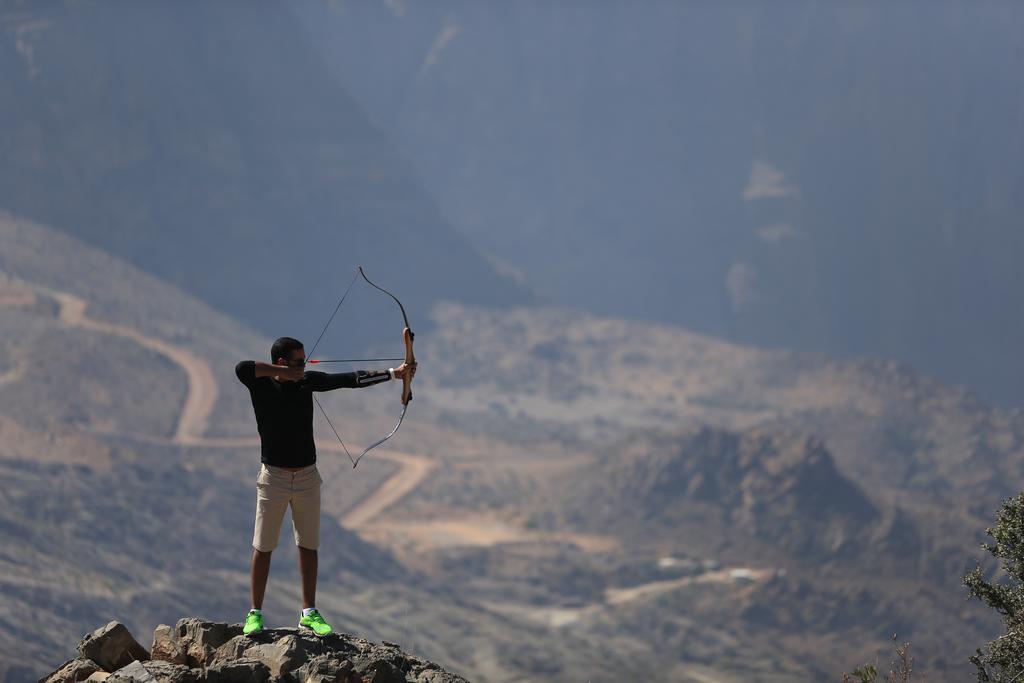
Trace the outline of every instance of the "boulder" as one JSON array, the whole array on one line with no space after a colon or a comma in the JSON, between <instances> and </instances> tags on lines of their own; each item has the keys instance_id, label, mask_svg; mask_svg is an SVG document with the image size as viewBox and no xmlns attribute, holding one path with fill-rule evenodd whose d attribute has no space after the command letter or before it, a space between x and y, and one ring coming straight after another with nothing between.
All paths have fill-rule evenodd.
<instances>
[{"instance_id":1,"label":"boulder","mask_svg":"<svg viewBox=\"0 0 1024 683\"><path fill-rule=\"evenodd\" d=\"M206 679L201 669L191 669L186 666L163 661L150 661L142 664L156 679L160 683L203 683Z\"/></svg>"},{"instance_id":2,"label":"boulder","mask_svg":"<svg viewBox=\"0 0 1024 683\"><path fill-rule=\"evenodd\" d=\"M203 671L199 669L191 669L186 666L158 660L151 660L146 662L135 661L111 674L102 674L109 678L97 680L105 680L111 683L205 683L206 678Z\"/></svg>"},{"instance_id":3,"label":"boulder","mask_svg":"<svg viewBox=\"0 0 1024 683\"><path fill-rule=\"evenodd\" d=\"M188 661L185 652L180 648L176 636L176 630L165 624L161 624L155 629L151 651L151 659L155 660L159 660L176 664L187 665Z\"/></svg>"},{"instance_id":4,"label":"boulder","mask_svg":"<svg viewBox=\"0 0 1024 683\"><path fill-rule=\"evenodd\" d=\"M222 662L210 667L205 670L207 683L267 683L272 678L269 668L261 662L254 660L241 659L230 662Z\"/></svg>"},{"instance_id":5,"label":"boulder","mask_svg":"<svg viewBox=\"0 0 1024 683\"><path fill-rule=\"evenodd\" d=\"M175 630L177 646L184 653L186 665L190 667L205 667L212 662L218 649L234 637L243 635L241 624L229 624L214 622L208 622L193 618L185 618L178 621Z\"/></svg>"},{"instance_id":6,"label":"boulder","mask_svg":"<svg viewBox=\"0 0 1024 683\"><path fill-rule=\"evenodd\" d=\"M117 621L111 621L105 626L84 637L78 644L77 649L82 658L90 659L105 671L110 672L116 671L136 660L145 661L150 659L149 652L137 642L125 626Z\"/></svg>"},{"instance_id":7,"label":"boulder","mask_svg":"<svg viewBox=\"0 0 1024 683\"><path fill-rule=\"evenodd\" d=\"M103 671L97 664L90 659L80 657L66 662L55 671L42 679L38 683L76 683L87 680L93 673Z\"/></svg>"},{"instance_id":8,"label":"boulder","mask_svg":"<svg viewBox=\"0 0 1024 683\"><path fill-rule=\"evenodd\" d=\"M375 646L367 640L346 634L332 633L325 636L315 636L306 631L298 629L281 629L277 631L293 632L321 648L317 652L325 652L340 653L350 657L365 652L371 651Z\"/></svg>"},{"instance_id":9,"label":"boulder","mask_svg":"<svg viewBox=\"0 0 1024 683\"><path fill-rule=\"evenodd\" d=\"M393 664L383 659L375 659L355 665L357 673L361 675L364 683L408 683L404 672Z\"/></svg>"},{"instance_id":10,"label":"boulder","mask_svg":"<svg viewBox=\"0 0 1024 683\"><path fill-rule=\"evenodd\" d=\"M156 677L146 669L140 661L136 660L114 672L106 679L107 683L158 683Z\"/></svg>"},{"instance_id":11,"label":"boulder","mask_svg":"<svg viewBox=\"0 0 1024 683\"><path fill-rule=\"evenodd\" d=\"M253 646L253 641L250 636L243 635L239 635L232 638L218 648L207 661L207 666L212 666L223 662L227 662L243 658L246 649Z\"/></svg>"},{"instance_id":12,"label":"boulder","mask_svg":"<svg viewBox=\"0 0 1024 683\"><path fill-rule=\"evenodd\" d=\"M348 634L334 633L319 638L307 630L294 628L268 629L245 636L240 624L227 624L187 618L179 620L174 628L162 624L154 631L152 651L148 652L138 644L123 625L113 622L85 637L79 644L80 658L67 662L39 683L76 683L107 680L111 683L267 683L271 680L290 683L468 683L463 679L420 657L404 652L394 643L375 643Z\"/></svg>"},{"instance_id":13,"label":"boulder","mask_svg":"<svg viewBox=\"0 0 1024 683\"><path fill-rule=\"evenodd\" d=\"M414 679L416 683L466 683L465 679L457 675L438 669L430 669L423 671Z\"/></svg>"},{"instance_id":14,"label":"boulder","mask_svg":"<svg viewBox=\"0 0 1024 683\"><path fill-rule=\"evenodd\" d=\"M262 643L250 646L244 652L244 658L260 661L267 665L274 677L290 672L302 666L313 656L320 653L321 648L319 643L309 638L304 638L290 634L268 643Z\"/></svg>"},{"instance_id":15,"label":"boulder","mask_svg":"<svg viewBox=\"0 0 1024 683\"><path fill-rule=\"evenodd\" d=\"M297 683L363 683L363 678L354 669L353 663L336 655L330 654L315 656L301 667L292 672L292 676Z\"/></svg>"}]
</instances>

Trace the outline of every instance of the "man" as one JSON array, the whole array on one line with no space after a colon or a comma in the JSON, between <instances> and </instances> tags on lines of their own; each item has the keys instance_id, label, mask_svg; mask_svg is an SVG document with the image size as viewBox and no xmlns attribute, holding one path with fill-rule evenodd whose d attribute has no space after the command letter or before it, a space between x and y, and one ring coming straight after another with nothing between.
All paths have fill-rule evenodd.
<instances>
[{"instance_id":1,"label":"man","mask_svg":"<svg viewBox=\"0 0 1024 683\"><path fill-rule=\"evenodd\" d=\"M295 541L298 547L303 607L298 626L310 629L319 635L326 635L332 630L315 608L315 599L318 559L321 479L315 464L316 452L313 434L313 392L365 387L415 374L416 364L386 370L341 373L305 372L306 357L302 342L284 336L273 343L271 351L272 364L250 360L238 362L235 374L249 390L261 440L261 469L257 481L257 502L251 566L251 592L252 608L246 618L244 633L249 634L263 629L262 604L269 572L271 553L277 544L286 508L291 505Z\"/></svg>"}]
</instances>

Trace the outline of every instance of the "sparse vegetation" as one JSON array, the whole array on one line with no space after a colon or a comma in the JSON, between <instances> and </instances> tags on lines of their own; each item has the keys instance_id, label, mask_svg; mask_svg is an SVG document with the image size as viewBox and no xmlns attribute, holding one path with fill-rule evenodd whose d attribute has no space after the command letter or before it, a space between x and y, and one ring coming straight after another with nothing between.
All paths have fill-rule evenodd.
<instances>
[{"instance_id":1,"label":"sparse vegetation","mask_svg":"<svg viewBox=\"0 0 1024 683\"><path fill-rule=\"evenodd\" d=\"M982 567L977 567L962 578L972 597L979 599L1001 615L1005 626L1005 633L988 643L985 649L979 649L969 659L977 668L977 681L985 683L1009 683L1013 681L1024 681L1024 589L1024 492L1004 502L998 514L995 526L985 531L995 540L994 544L985 543L981 546L1000 561L1006 577L1004 581L987 580Z\"/></svg>"},{"instance_id":2,"label":"sparse vegetation","mask_svg":"<svg viewBox=\"0 0 1024 683\"><path fill-rule=\"evenodd\" d=\"M904 683L914 680L925 681L923 674L919 679L912 679L915 662L914 658L910 656L910 642L898 644L896 633L893 638L897 658L890 663L890 669L885 678L881 680L885 683ZM878 679L877 663L875 664L865 664L855 669L850 673L843 673L843 683L876 683Z\"/></svg>"}]
</instances>

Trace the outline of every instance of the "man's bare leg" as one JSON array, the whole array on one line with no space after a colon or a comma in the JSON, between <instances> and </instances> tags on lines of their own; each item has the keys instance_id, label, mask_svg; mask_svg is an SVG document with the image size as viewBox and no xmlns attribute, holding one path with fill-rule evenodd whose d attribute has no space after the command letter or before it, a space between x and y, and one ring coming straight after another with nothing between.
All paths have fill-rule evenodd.
<instances>
[{"instance_id":1,"label":"man's bare leg","mask_svg":"<svg viewBox=\"0 0 1024 683\"><path fill-rule=\"evenodd\" d=\"M298 550L302 589L303 609L311 608L315 606L315 600L318 566L318 553L316 549L309 549L299 546Z\"/></svg>"},{"instance_id":2,"label":"man's bare leg","mask_svg":"<svg viewBox=\"0 0 1024 683\"><path fill-rule=\"evenodd\" d=\"M263 552L254 548L251 563L251 591L252 607L256 609L262 609L262 604L268 579L272 551Z\"/></svg>"}]
</instances>

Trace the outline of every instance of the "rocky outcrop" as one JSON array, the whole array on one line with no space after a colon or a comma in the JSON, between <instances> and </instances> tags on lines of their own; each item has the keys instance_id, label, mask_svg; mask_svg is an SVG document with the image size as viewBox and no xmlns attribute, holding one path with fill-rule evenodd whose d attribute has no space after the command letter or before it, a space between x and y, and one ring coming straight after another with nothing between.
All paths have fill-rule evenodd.
<instances>
[{"instance_id":1,"label":"rocky outcrop","mask_svg":"<svg viewBox=\"0 0 1024 683\"><path fill-rule=\"evenodd\" d=\"M602 463L600 478L590 477L570 492L568 508L574 511L573 521L588 529L615 523L642 531L657 523L672 525L689 519L702 510L724 527L743 532L804 558L823 559L851 558L878 541L883 514L860 487L840 472L822 439L797 432L753 428L740 432L701 427L677 433L653 434L633 439L619 448L612 448ZM597 516L592 501L604 501ZM901 529L906 537L913 529Z\"/></svg>"},{"instance_id":2,"label":"rocky outcrop","mask_svg":"<svg viewBox=\"0 0 1024 683\"><path fill-rule=\"evenodd\" d=\"M54 672L41 680L47 683L75 683L88 680L94 673L103 672L103 669L91 660L83 658L78 658L67 661Z\"/></svg>"},{"instance_id":3,"label":"rocky outcrop","mask_svg":"<svg viewBox=\"0 0 1024 683\"><path fill-rule=\"evenodd\" d=\"M150 659L150 654L137 642L124 625L112 620L105 626L84 637L78 644L77 649L81 658L95 662L97 666L106 671L114 671L128 665L137 660L145 661Z\"/></svg>"},{"instance_id":4,"label":"rocky outcrop","mask_svg":"<svg viewBox=\"0 0 1024 683\"><path fill-rule=\"evenodd\" d=\"M137 643L125 626L115 621L86 636L78 645L79 657L64 664L39 683L77 683L81 681L103 681L113 683L466 683L464 678L446 671L436 664L404 652L396 644L385 642L378 644L350 635L334 633L323 637L295 628L270 629L247 636L243 634L241 625L205 621L185 617L174 628L162 624L155 630L152 647L148 652Z\"/></svg>"}]
</instances>

